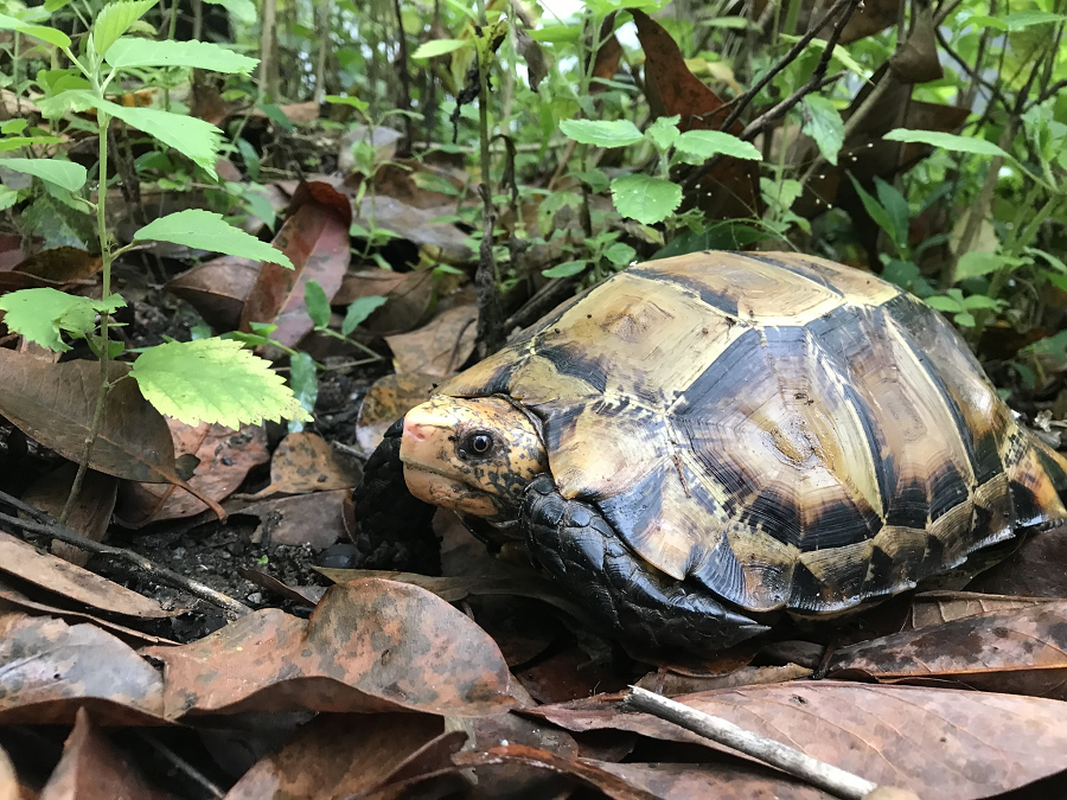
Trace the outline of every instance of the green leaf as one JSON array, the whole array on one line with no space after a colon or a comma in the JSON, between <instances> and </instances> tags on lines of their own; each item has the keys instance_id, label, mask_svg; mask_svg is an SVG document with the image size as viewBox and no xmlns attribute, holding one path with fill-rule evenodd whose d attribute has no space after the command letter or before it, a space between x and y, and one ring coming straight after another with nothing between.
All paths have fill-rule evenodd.
<instances>
[{"instance_id":1,"label":"green leaf","mask_svg":"<svg viewBox=\"0 0 1067 800\"><path fill-rule=\"evenodd\" d=\"M671 214L682 202L682 190L679 185L663 179L638 174L621 177L612 181L611 188L614 204L621 215L632 218L644 224L654 224L661 221Z\"/></svg>"},{"instance_id":2,"label":"green leaf","mask_svg":"<svg viewBox=\"0 0 1067 800\"><path fill-rule=\"evenodd\" d=\"M411 57L415 59L427 59L443 55L454 52L470 45L470 40L452 39L436 39L424 43L418 47Z\"/></svg>"},{"instance_id":3,"label":"green leaf","mask_svg":"<svg viewBox=\"0 0 1067 800\"><path fill-rule=\"evenodd\" d=\"M866 210L873 220L885 231L894 247L899 254L898 238L892 218L873 196L868 193L854 176L849 174L850 179Z\"/></svg>"},{"instance_id":4,"label":"green leaf","mask_svg":"<svg viewBox=\"0 0 1067 800\"><path fill-rule=\"evenodd\" d=\"M963 24L978 27L990 27L1002 31L1008 31L1008 25L1003 19L984 15L975 15L965 19Z\"/></svg>"},{"instance_id":5,"label":"green leaf","mask_svg":"<svg viewBox=\"0 0 1067 800\"><path fill-rule=\"evenodd\" d=\"M12 207L18 202L19 196L18 191L2 185L0 185L0 211L2 211Z\"/></svg>"},{"instance_id":6,"label":"green leaf","mask_svg":"<svg viewBox=\"0 0 1067 800\"><path fill-rule=\"evenodd\" d=\"M87 172L84 167L73 162L54 159L14 158L0 159L0 167L5 167L15 171L31 175L54 184L68 191L75 192L83 187L87 178Z\"/></svg>"},{"instance_id":7,"label":"green leaf","mask_svg":"<svg viewBox=\"0 0 1067 800\"><path fill-rule=\"evenodd\" d=\"M50 27L32 24L4 14L0 14L0 30L12 30L59 47L70 47L71 39L63 32Z\"/></svg>"},{"instance_id":8,"label":"green leaf","mask_svg":"<svg viewBox=\"0 0 1067 800\"><path fill-rule=\"evenodd\" d=\"M805 96L802 102L802 131L815 141L823 158L832 165L837 165L839 153L844 141L844 124L839 111L830 99L813 94Z\"/></svg>"},{"instance_id":9,"label":"green leaf","mask_svg":"<svg viewBox=\"0 0 1067 800\"><path fill-rule=\"evenodd\" d=\"M905 142L917 142L948 150L982 155L1012 157L996 144L982 139L935 131L912 130L901 128L897 128L887 133L883 138L887 140Z\"/></svg>"},{"instance_id":10,"label":"green leaf","mask_svg":"<svg viewBox=\"0 0 1067 800\"><path fill-rule=\"evenodd\" d=\"M315 363L311 356L304 352L297 352L290 357L290 385L293 392L303 409L309 413L313 411L318 394L317 371ZM291 432L302 430L304 425L298 420L291 420L289 427Z\"/></svg>"},{"instance_id":11,"label":"green leaf","mask_svg":"<svg viewBox=\"0 0 1067 800\"><path fill-rule=\"evenodd\" d=\"M537 29L529 31L529 35L534 41L555 44L572 44L578 41L582 34L582 25L545 25Z\"/></svg>"},{"instance_id":12,"label":"green leaf","mask_svg":"<svg viewBox=\"0 0 1067 800\"><path fill-rule=\"evenodd\" d=\"M965 308L969 310L984 309L996 310L1002 306L1002 302L988 296L979 294L967 296L963 303Z\"/></svg>"},{"instance_id":13,"label":"green leaf","mask_svg":"<svg viewBox=\"0 0 1067 800\"><path fill-rule=\"evenodd\" d=\"M587 260L577 260L562 263L548 269L542 270L542 275L548 278L564 278L573 276L578 274L585 270L590 262Z\"/></svg>"},{"instance_id":14,"label":"green leaf","mask_svg":"<svg viewBox=\"0 0 1067 800\"><path fill-rule=\"evenodd\" d=\"M1005 266L1019 266L1026 263L1024 259L1004 255L992 252L970 252L962 255L957 262L956 280L961 281L969 278L981 276L997 270Z\"/></svg>"},{"instance_id":15,"label":"green leaf","mask_svg":"<svg viewBox=\"0 0 1067 800\"><path fill-rule=\"evenodd\" d=\"M154 240L171 242L191 247L229 255L240 256L293 268L293 264L287 256L271 244L263 242L226 222L220 214L200 209L187 209L155 220L134 233L134 241Z\"/></svg>"},{"instance_id":16,"label":"green leaf","mask_svg":"<svg viewBox=\"0 0 1067 800\"><path fill-rule=\"evenodd\" d=\"M125 304L122 298L114 294L106 301L96 301L90 298L71 295L52 288L35 288L11 292L0 297L0 310L4 311L7 326L27 339L55 352L64 352L72 349L61 339L60 332L65 331L77 337L82 337L96 329L97 314L106 310L109 314Z\"/></svg>"},{"instance_id":17,"label":"green leaf","mask_svg":"<svg viewBox=\"0 0 1067 800\"><path fill-rule=\"evenodd\" d=\"M964 311L954 315L954 322L961 327L972 328L976 326L976 319L968 312Z\"/></svg>"},{"instance_id":18,"label":"green leaf","mask_svg":"<svg viewBox=\"0 0 1067 800\"><path fill-rule=\"evenodd\" d=\"M876 176L874 180L879 202L889 216L892 222L896 242L901 250L906 249L910 217L910 209L907 201L895 187Z\"/></svg>"},{"instance_id":19,"label":"green leaf","mask_svg":"<svg viewBox=\"0 0 1067 800\"><path fill-rule=\"evenodd\" d=\"M103 10L97 15L92 27L93 41L96 51L100 56L104 56L108 51L113 43L150 9L156 5L157 0L129 0L125 2L110 3L104 6Z\"/></svg>"},{"instance_id":20,"label":"green leaf","mask_svg":"<svg viewBox=\"0 0 1067 800\"><path fill-rule=\"evenodd\" d=\"M750 143L743 141L737 137L721 131L691 130L680 134L675 145L676 150L703 161L720 154L742 159L758 161L762 159L761 152Z\"/></svg>"},{"instance_id":21,"label":"green leaf","mask_svg":"<svg viewBox=\"0 0 1067 800\"><path fill-rule=\"evenodd\" d=\"M613 264L620 267L628 265L636 259L636 250L631 246L621 242L615 242L604 250L604 256Z\"/></svg>"},{"instance_id":22,"label":"green leaf","mask_svg":"<svg viewBox=\"0 0 1067 800\"><path fill-rule=\"evenodd\" d=\"M243 424L285 418L307 421L311 418L278 374L272 370L269 362L244 349L240 343L229 339L212 338L189 342L167 342L144 351L134 363L130 374L137 382L144 397L162 413L194 426L203 421L220 424L236 429Z\"/></svg>"},{"instance_id":23,"label":"green leaf","mask_svg":"<svg viewBox=\"0 0 1067 800\"><path fill-rule=\"evenodd\" d=\"M1067 21L1067 15L1037 10L1028 10L1005 15L1002 19L1008 31L1015 32L1035 25L1052 24Z\"/></svg>"},{"instance_id":24,"label":"green leaf","mask_svg":"<svg viewBox=\"0 0 1067 800\"><path fill-rule=\"evenodd\" d=\"M163 66L195 68L224 73L250 74L260 61L212 43L196 41L151 40L133 37L123 37L114 42L107 53L106 60L112 66L118 69L152 66Z\"/></svg>"},{"instance_id":25,"label":"green leaf","mask_svg":"<svg viewBox=\"0 0 1067 800\"><path fill-rule=\"evenodd\" d=\"M933 308L943 312L957 312L962 311L964 307L961 302L953 298L943 295L935 295L925 299L925 302Z\"/></svg>"},{"instance_id":26,"label":"green leaf","mask_svg":"<svg viewBox=\"0 0 1067 800\"><path fill-rule=\"evenodd\" d=\"M357 298L348 307L345 318L342 323L341 331L343 335L348 336L376 310L387 302L387 298L383 296L366 296Z\"/></svg>"},{"instance_id":27,"label":"green leaf","mask_svg":"<svg viewBox=\"0 0 1067 800\"><path fill-rule=\"evenodd\" d=\"M559 124L560 130L568 137L580 143L610 148L627 146L641 141L644 137L640 130L629 120L607 121L581 120L562 120Z\"/></svg>"},{"instance_id":28,"label":"green leaf","mask_svg":"<svg viewBox=\"0 0 1067 800\"><path fill-rule=\"evenodd\" d=\"M79 111L95 108L157 138L166 145L174 148L195 162L213 177L217 177L215 167L222 131L212 124L194 117L150 108L130 108L95 97L91 92L83 90L68 90L54 96L40 99L38 104L46 118L56 119L66 114L68 110Z\"/></svg>"},{"instance_id":29,"label":"green leaf","mask_svg":"<svg viewBox=\"0 0 1067 800\"><path fill-rule=\"evenodd\" d=\"M647 128L646 133L660 151L664 152L674 145L681 134L677 126L680 119L680 114L669 117L659 117Z\"/></svg>"},{"instance_id":30,"label":"green leaf","mask_svg":"<svg viewBox=\"0 0 1067 800\"><path fill-rule=\"evenodd\" d=\"M325 328L329 326L331 312L329 300L322 286L314 280L310 280L305 284L304 291L305 304L309 315L316 328Z\"/></svg>"}]
</instances>

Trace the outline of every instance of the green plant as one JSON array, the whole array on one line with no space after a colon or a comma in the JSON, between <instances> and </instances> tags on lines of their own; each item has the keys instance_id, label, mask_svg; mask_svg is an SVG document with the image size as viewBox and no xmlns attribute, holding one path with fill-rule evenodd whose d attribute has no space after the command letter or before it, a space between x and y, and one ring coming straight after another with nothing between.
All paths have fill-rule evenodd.
<instances>
[{"instance_id":1,"label":"green plant","mask_svg":"<svg viewBox=\"0 0 1067 800\"><path fill-rule=\"evenodd\" d=\"M55 121L74 112L91 112L98 149L97 199L87 196L88 174L80 165L57 158L6 158L2 166L40 178L48 194L68 206L93 216L101 255L103 300L95 301L49 289L20 290L0 297L7 327L52 350L69 349L62 335L84 339L101 361L100 380L92 431L82 465L86 464L110 384L108 362L122 353L122 344L111 339L111 314L125 302L112 292L111 267L115 258L143 241L161 241L293 266L285 255L227 223L220 214L192 209L162 217L137 230L130 245L116 248L107 226L106 199L109 129L114 118L142 131L180 153L213 179L222 133L215 126L186 115L158 109L125 107L109 100L106 93L119 76L150 67L207 68L222 72L249 73L257 61L216 45L199 42L152 41L127 35L156 0L109 3L99 12L76 54L70 38L60 30L0 14L0 28L13 30L58 49L72 66L39 72L36 83L43 94L38 104L45 117ZM230 340L208 339L184 343L168 342L141 352L128 376L139 384L143 396L163 413L194 425L202 420L234 426L267 418L309 419L309 415L269 365ZM29 147L51 143L54 138L38 135L23 137L20 126L11 126L6 146ZM0 195L0 201L11 206L26 189Z\"/></svg>"}]
</instances>

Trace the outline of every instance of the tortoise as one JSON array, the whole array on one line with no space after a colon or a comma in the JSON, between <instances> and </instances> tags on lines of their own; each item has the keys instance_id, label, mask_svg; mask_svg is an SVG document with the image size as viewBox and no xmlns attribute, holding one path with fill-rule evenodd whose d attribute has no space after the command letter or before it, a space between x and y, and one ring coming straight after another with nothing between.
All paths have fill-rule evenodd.
<instances>
[{"instance_id":1,"label":"tortoise","mask_svg":"<svg viewBox=\"0 0 1067 800\"><path fill-rule=\"evenodd\" d=\"M532 560L561 584L609 634L639 650L719 651L760 633L784 614L820 620L855 611L955 568L974 553L1025 531L1060 524L1067 516L1060 493L1067 487L1067 461L1016 421L962 340L941 315L901 289L873 275L816 257L787 253L701 252L634 265L555 310L497 353L449 380L393 427L370 460L355 503L366 535L403 496L490 522L497 538L523 540ZM410 524L418 510L409 498L399 511Z\"/></svg>"}]
</instances>

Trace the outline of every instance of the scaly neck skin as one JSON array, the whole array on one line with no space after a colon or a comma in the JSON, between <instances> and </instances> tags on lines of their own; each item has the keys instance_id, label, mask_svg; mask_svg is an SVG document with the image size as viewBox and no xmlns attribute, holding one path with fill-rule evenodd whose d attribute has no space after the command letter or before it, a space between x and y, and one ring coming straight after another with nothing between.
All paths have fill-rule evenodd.
<instances>
[{"instance_id":1,"label":"scaly neck skin","mask_svg":"<svg viewBox=\"0 0 1067 800\"><path fill-rule=\"evenodd\" d=\"M508 399L503 397L459 398L439 396L409 411L405 418L400 454L409 491L418 499L499 524L512 522L517 518L524 490L534 476L548 470L546 451L537 424Z\"/></svg>"}]
</instances>

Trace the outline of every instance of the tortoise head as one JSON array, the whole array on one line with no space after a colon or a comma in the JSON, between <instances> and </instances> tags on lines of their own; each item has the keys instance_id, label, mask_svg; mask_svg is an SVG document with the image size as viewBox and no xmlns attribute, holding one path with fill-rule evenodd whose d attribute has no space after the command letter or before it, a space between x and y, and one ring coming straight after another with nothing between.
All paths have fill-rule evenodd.
<instances>
[{"instance_id":1,"label":"tortoise head","mask_svg":"<svg viewBox=\"0 0 1067 800\"><path fill-rule=\"evenodd\" d=\"M494 521L515 520L522 502L523 491L535 475L547 471L547 456L538 425L533 418L511 401L502 397L462 398L439 396L410 410L405 416L400 452L406 484L413 495L423 501Z\"/></svg>"}]
</instances>

